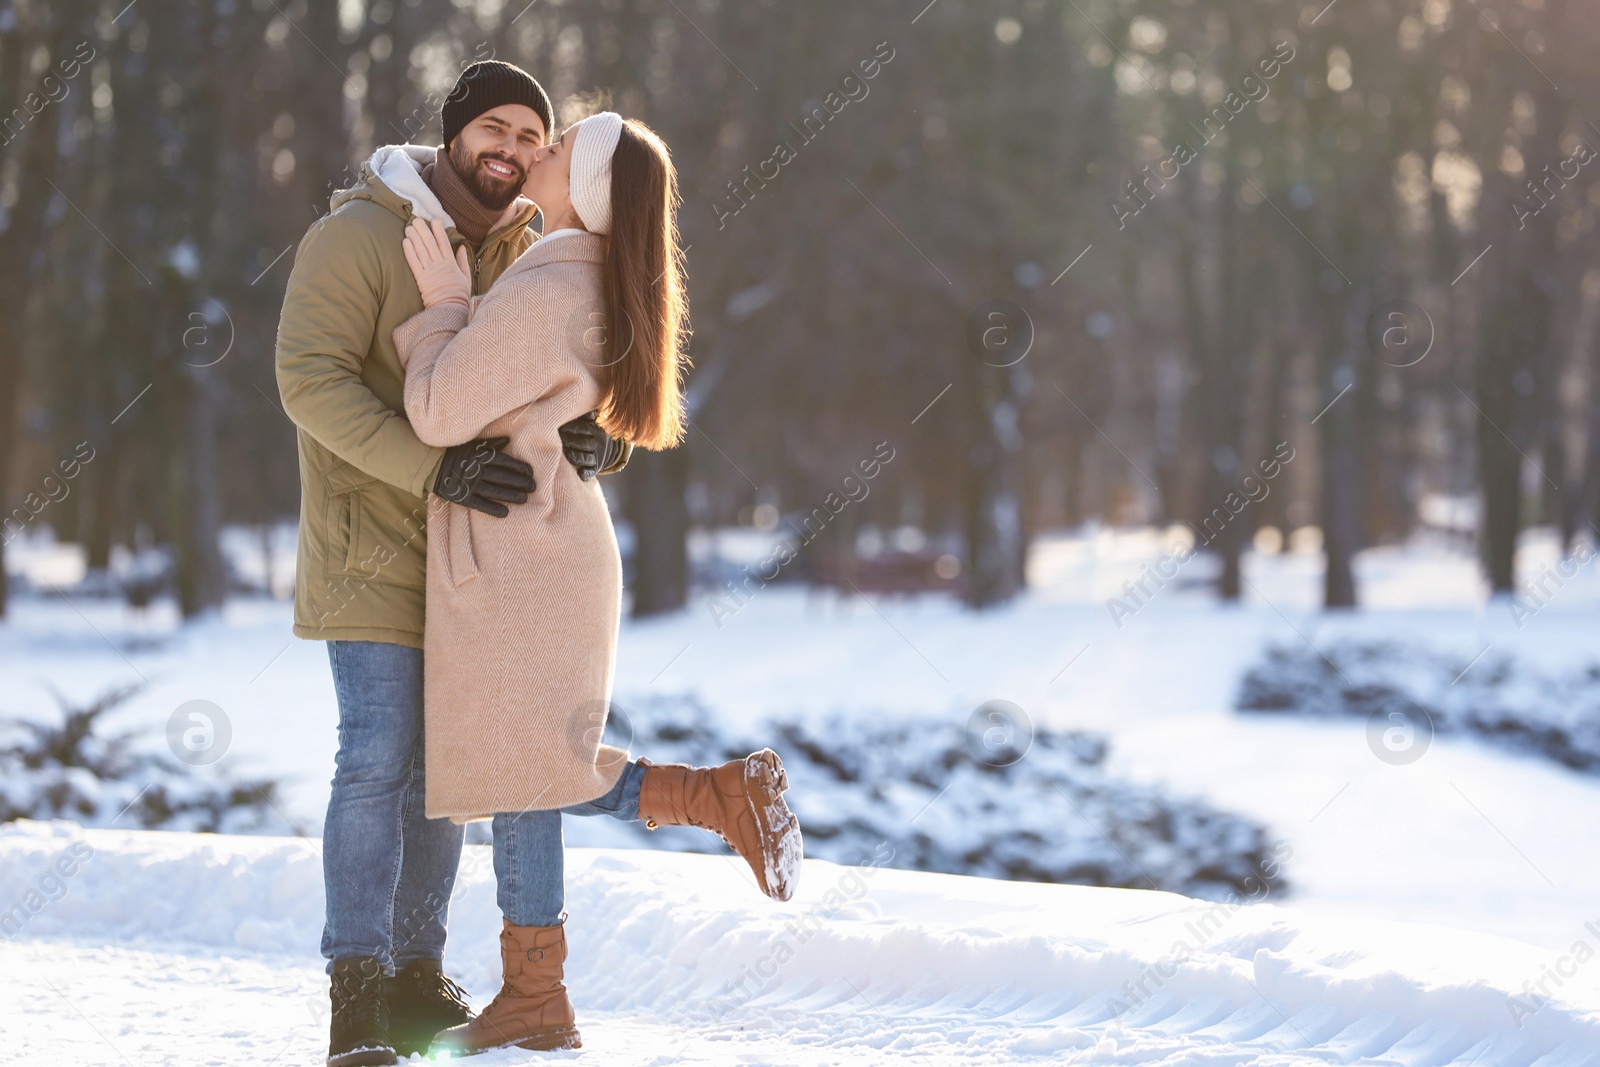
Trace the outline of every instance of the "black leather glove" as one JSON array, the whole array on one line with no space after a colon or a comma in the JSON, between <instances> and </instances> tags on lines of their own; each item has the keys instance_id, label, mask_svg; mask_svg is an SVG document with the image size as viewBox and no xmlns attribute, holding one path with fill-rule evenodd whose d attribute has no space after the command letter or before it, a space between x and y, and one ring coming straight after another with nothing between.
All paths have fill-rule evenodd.
<instances>
[{"instance_id":1,"label":"black leather glove","mask_svg":"<svg viewBox=\"0 0 1600 1067\"><path fill-rule=\"evenodd\" d=\"M632 453L632 444L610 436L597 425L596 413L591 412L560 426L559 432L565 457L585 481L590 480L598 474L610 474L623 469Z\"/></svg>"},{"instance_id":2,"label":"black leather glove","mask_svg":"<svg viewBox=\"0 0 1600 1067\"><path fill-rule=\"evenodd\" d=\"M536 487L530 464L500 451L510 442L507 436L476 440L446 448L433 491L442 498L496 517L505 517L510 513L507 504L523 504Z\"/></svg>"},{"instance_id":3,"label":"black leather glove","mask_svg":"<svg viewBox=\"0 0 1600 1067\"><path fill-rule=\"evenodd\" d=\"M608 455L608 460L600 467L598 474L612 474L623 470L631 458L634 448L633 442L610 439L614 447Z\"/></svg>"}]
</instances>

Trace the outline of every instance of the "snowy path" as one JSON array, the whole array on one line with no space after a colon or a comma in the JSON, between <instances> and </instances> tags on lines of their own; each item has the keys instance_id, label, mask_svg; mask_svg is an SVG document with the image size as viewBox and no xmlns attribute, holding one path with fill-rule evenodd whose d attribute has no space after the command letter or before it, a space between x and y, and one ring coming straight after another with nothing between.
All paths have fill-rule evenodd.
<instances>
[{"instance_id":1,"label":"snowy path","mask_svg":"<svg viewBox=\"0 0 1600 1067\"><path fill-rule=\"evenodd\" d=\"M1600 1064L1600 967L1579 966L1553 999L1517 1022L1508 998L1558 964L1559 955L1514 941L1434 927L1339 919L1268 905L1234 908L1158 893L1002 882L808 861L799 895L783 906L759 898L746 873L726 857L573 848L568 855L569 978L586 1048L542 1058L642 1064L1040 1063L1288 1066L1356 1062L1428 1067L1587 1067ZM324 985L316 954L321 908L320 867L314 841L78 830L66 824L20 823L0 830L0 903L38 904L14 939L0 944L0 1062L67 1064L301 1064L319 1061L325 1032ZM493 993L497 974L493 888L483 850L473 849L453 906L450 968L478 998ZM76 846L83 860L57 899L30 896L57 857ZM539 1061L536 1054L506 1052L476 1060L488 1066Z\"/></svg>"}]
</instances>

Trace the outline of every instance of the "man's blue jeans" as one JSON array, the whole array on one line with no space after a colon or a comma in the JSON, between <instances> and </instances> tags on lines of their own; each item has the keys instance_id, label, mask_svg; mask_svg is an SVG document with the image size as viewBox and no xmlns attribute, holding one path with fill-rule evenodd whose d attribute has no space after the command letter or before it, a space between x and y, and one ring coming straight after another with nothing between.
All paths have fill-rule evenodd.
<instances>
[{"instance_id":1,"label":"man's blue jeans","mask_svg":"<svg viewBox=\"0 0 1600 1067\"><path fill-rule=\"evenodd\" d=\"M330 961L357 956L377 957L387 972L414 959L442 959L449 905L461 853L463 828L447 819L426 819L423 723L423 651L388 642L329 641L328 648L339 711L339 746L323 837L326 914L321 953ZM563 876L560 812L553 810L494 816L495 862L501 910L517 925L554 925L561 913ZM644 768L630 761L612 791L598 799L560 810L575 814L606 814L625 820L638 819L638 794Z\"/></svg>"},{"instance_id":2,"label":"man's blue jeans","mask_svg":"<svg viewBox=\"0 0 1600 1067\"><path fill-rule=\"evenodd\" d=\"M339 709L339 746L323 837L326 916L321 953L329 960L363 956L376 957L387 971L414 959L442 959L448 908L463 843L463 828L446 819L426 819L423 729L423 651L384 641L328 641L328 651Z\"/></svg>"}]
</instances>

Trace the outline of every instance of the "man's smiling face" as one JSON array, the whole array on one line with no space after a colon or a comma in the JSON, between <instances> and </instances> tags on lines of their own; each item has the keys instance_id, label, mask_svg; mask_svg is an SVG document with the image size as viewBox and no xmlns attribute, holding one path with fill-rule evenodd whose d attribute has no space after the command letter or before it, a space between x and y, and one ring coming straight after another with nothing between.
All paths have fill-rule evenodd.
<instances>
[{"instance_id":1,"label":"man's smiling face","mask_svg":"<svg viewBox=\"0 0 1600 1067\"><path fill-rule=\"evenodd\" d=\"M519 104L507 104L490 109L463 127L448 148L450 161L469 189L486 209L497 212L505 209L518 194L537 150L544 144L547 134L543 121L532 108Z\"/></svg>"}]
</instances>

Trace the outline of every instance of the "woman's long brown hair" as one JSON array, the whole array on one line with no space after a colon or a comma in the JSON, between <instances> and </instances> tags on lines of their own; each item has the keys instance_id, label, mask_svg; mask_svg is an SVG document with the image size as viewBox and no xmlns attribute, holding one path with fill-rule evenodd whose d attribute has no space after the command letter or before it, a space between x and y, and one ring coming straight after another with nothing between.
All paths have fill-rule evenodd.
<instances>
[{"instance_id":1,"label":"woman's long brown hair","mask_svg":"<svg viewBox=\"0 0 1600 1067\"><path fill-rule=\"evenodd\" d=\"M667 147L655 132L632 118L625 123L612 159L612 220L603 269L604 298L609 340L621 347L622 355L607 367L608 396L600 411L600 422L607 432L647 449L664 449L678 444L684 436L682 377L687 365L687 309L676 215L680 201L676 172Z\"/></svg>"}]
</instances>

